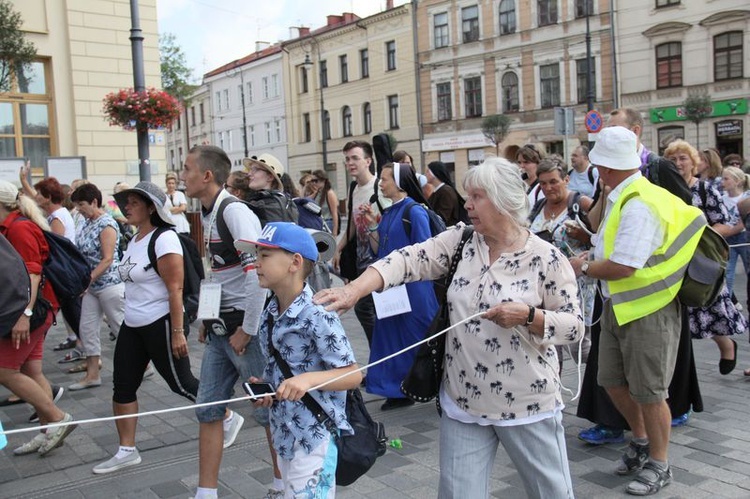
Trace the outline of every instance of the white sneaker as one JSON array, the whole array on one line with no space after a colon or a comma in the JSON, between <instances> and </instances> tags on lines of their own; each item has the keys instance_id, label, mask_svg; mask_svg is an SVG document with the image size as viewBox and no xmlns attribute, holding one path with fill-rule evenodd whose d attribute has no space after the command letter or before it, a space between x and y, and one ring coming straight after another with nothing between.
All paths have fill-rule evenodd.
<instances>
[{"instance_id":1,"label":"white sneaker","mask_svg":"<svg viewBox=\"0 0 750 499\"><path fill-rule=\"evenodd\" d=\"M76 429L77 425L73 424L69 424L67 425L54 428L47 431L45 440L38 450L39 455L43 456L62 445L64 440L72 431ZM73 421L72 417L69 413L65 413L63 418L59 423L69 423Z\"/></svg>"},{"instance_id":2,"label":"white sneaker","mask_svg":"<svg viewBox=\"0 0 750 499\"><path fill-rule=\"evenodd\" d=\"M230 424L229 428L224 427L224 431L223 448L225 449L231 446L235 441L244 423L244 418L240 415L234 411L233 415L233 419Z\"/></svg>"},{"instance_id":3,"label":"white sneaker","mask_svg":"<svg viewBox=\"0 0 750 499\"><path fill-rule=\"evenodd\" d=\"M142 460L137 449L122 458L115 456L107 461L95 466L92 470L94 474L105 474L113 472L123 468L139 464L143 461Z\"/></svg>"},{"instance_id":4,"label":"white sneaker","mask_svg":"<svg viewBox=\"0 0 750 499\"><path fill-rule=\"evenodd\" d=\"M33 439L17 448L13 450L14 455L25 455L33 453L38 451L38 450L46 440L46 433L38 433Z\"/></svg>"}]
</instances>

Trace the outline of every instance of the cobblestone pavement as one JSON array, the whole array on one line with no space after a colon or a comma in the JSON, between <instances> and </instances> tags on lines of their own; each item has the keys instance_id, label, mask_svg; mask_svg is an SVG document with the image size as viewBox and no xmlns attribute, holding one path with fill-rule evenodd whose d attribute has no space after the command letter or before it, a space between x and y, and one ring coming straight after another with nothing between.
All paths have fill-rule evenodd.
<instances>
[{"instance_id":1,"label":"cobblestone pavement","mask_svg":"<svg viewBox=\"0 0 750 499\"><path fill-rule=\"evenodd\" d=\"M113 498L156 498L189 497L196 490L198 469L197 446L198 425L193 410L140 418L136 441L144 463L109 475L93 475L90 468L111 456L118 446L114 422L87 424L76 429L61 447L42 459L36 455L15 457L11 450L32 437L33 433L10 436L8 447L0 453L0 497ZM747 429L750 406L750 378L744 378L741 371L750 365L750 348L744 335L739 338L738 368L731 375L721 376L718 372L719 351L712 340L693 341L706 412L692 415L687 426L674 429L671 437L670 456L675 481L657 497L701 498L750 497L750 433ZM402 440L402 449L390 448L369 473L350 487L339 487L337 496L343 499L435 498L438 478L438 418L433 404L423 404L388 412L380 412L381 398L365 395L372 416L385 423L389 438ZM629 479L612 473L626 444L597 447L586 444L575 437L580 429L591 425L575 416L576 403L566 396L565 423L569 458L577 498L629 497L623 491ZM238 402L232 407L247 418L235 444L224 453L220 477L220 497L263 498L272 479L264 431L252 420L252 406ZM66 391L58 405L79 420L111 416L112 355L114 346L105 327L102 331L103 387L74 392ZM491 484L491 497L514 498L524 496L520 478L501 447L494 465ZM186 400L170 392L158 375L144 381L138 396L142 411L187 405ZM57 364L62 355L51 348L64 338L64 329L57 325L48 336L44 366L51 383L67 386L81 376L66 373L71 364ZM368 345L352 311L343 316L343 322L361 365L367 362ZM6 430L29 427L26 421L32 411L24 404L0 408L0 417ZM189 340L194 373L198 374L202 350L194 331ZM565 387L577 386L576 368L568 359L562 376ZM738 275L737 289L745 289L744 276ZM0 398L8 393L0 387Z\"/></svg>"}]
</instances>

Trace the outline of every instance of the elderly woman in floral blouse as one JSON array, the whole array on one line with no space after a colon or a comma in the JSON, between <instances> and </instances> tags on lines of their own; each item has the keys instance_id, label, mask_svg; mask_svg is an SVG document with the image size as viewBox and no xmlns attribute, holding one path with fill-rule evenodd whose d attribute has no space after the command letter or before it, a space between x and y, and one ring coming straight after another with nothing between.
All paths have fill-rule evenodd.
<instances>
[{"instance_id":1,"label":"elderly woman in floral blouse","mask_svg":"<svg viewBox=\"0 0 750 499\"><path fill-rule=\"evenodd\" d=\"M573 497L562 419L563 402L561 397L555 345L575 342L583 334L584 326L578 303L575 274L560 251L531 233L524 225L529 209L525 185L517 168L504 159L492 158L470 170L463 181L468 196L466 207L475 231L467 242L447 295L452 324L479 312L484 315L447 332L445 372L441 387L440 498L486 498L489 494L489 479L498 444L502 444L520 474L528 496L538 498ZM447 274L451 258L461 239L464 226L460 224L429 240L394 252L371 266L357 279L343 287L325 290L316 295L316 302L328 305L327 310L346 310L368 293L413 281L439 279Z\"/></svg>"}]
</instances>

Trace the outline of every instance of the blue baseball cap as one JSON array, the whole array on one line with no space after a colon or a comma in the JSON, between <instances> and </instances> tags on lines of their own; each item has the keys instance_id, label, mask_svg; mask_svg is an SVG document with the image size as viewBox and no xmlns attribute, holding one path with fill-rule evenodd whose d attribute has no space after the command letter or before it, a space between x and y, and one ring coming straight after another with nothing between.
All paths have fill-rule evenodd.
<instances>
[{"instance_id":1,"label":"blue baseball cap","mask_svg":"<svg viewBox=\"0 0 750 499\"><path fill-rule=\"evenodd\" d=\"M236 240L234 244L239 251L254 255L258 246L262 247L278 249L283 249L292 253L298 253L304 258L315 262L318 258L318 251L313 237L303 228L294 223L286 222L272 222L265 225L257 241Z\"/></svg>"}]
</instances>

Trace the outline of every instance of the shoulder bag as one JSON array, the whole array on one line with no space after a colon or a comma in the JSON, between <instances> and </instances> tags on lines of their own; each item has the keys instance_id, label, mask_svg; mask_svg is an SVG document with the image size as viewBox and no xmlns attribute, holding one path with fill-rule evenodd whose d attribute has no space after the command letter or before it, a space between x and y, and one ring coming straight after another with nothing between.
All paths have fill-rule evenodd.
<instances>
[{"instance_id":1,"label":"shoulder bag","mask_svg":"<svg viewBox=\"0 0 750 499\"><path fill-rule=\"evenodd\" d=\"M444 334L434 339L420 345L411 368L401 384L400 389L405 396L417 402L428 402L437 396L443 376L443 366L445 350L446 335ZM446 297L442 302L435 317L428 328L425 337L429 337L447 328L450 324L448 309L448 302ZM463 249L467 241L472 237L474 230L472 226L467 226L464 230L459 244L451 260L451 264L445 282L449 287L462 256Z\"/></svg>"}]
</instances>

